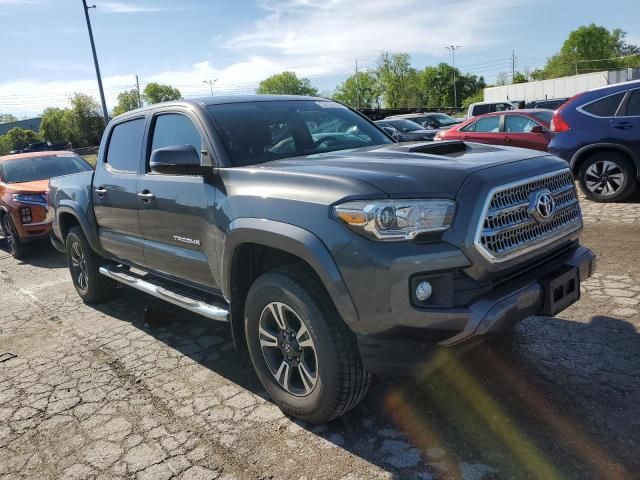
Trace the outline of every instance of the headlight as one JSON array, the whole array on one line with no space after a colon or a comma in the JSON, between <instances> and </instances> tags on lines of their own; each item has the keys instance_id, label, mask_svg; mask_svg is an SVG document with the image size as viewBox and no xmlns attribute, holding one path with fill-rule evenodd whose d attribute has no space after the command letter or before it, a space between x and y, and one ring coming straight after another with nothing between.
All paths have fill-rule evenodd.
<instances>
[{"instance_id":1,"label":"headlight","mask_svg":"<svg viewBox=\"0 0 640 480\"><path fill-rule=\"evenodd\" d=\"M45 195L39 194L12 194L12 199L17 202L32 203L47 204L47 200Z\"/></svg>"},{"instance_id":2,"label":"headlight","mask_svg":"<svg viewBox=\"0 0 640 480\"><path fill-rule=\"evenodd\" d=\"M354 201L345 203L335 206L333 211L335 218L345 223L355 231L375 240L386 241L395 241L410 240L423 233L438 232L443 232L449 229L453 221L456 205L454 201L443 199L432 199L430 200L388 200Z\"/></svg>"}]
</instances>

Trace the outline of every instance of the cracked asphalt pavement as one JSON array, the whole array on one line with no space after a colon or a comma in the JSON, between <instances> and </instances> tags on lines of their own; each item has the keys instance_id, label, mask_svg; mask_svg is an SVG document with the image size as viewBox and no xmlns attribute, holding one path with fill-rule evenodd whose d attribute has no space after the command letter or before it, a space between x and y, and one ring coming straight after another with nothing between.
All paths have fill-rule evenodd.
<instances>
[{"instance_id":1,"label":"cracked asphalt pavement","mask_svg":"<svg viewBox=\"0 0 640 480\"><path fill-rule=\"evenodd\" d=\"M0 478L279 479L521 479L619 479L640 478L640 203L597 204L583 200L585 223L583 242L598 254L598 274L582 285L582 300L555 318L533 317L521 323L512 334L469 349L436 350L425 356L423 374L419 379L376 378L364 402L352 412L326 426L315 427L288 419L270 402L252 370L247 354L234 352L227 327L179 310L122 286L117 299L96 309L83 305L72 286L63 257L46 244L23 262L8 256L0 239Z\"/></svg>"}]
</instances>

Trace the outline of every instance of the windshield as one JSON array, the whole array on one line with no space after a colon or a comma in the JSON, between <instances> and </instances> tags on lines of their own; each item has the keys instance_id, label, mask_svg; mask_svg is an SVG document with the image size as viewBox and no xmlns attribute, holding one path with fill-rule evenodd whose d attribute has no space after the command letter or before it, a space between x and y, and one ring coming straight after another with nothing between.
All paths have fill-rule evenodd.
<instances>
[{"instance_id":1,"label":"windshield","mask_svg":"<svg viewBox=\"0 0 640 480\"><path fill-rule=\"evenodd\" d=\"M219 128L224 143L234 165L239 166L252 165L284 158L393 143L382 131L343 105L330 101L293 100L263 101L214 105L208 107L214 122Z\"/></svg>"},{"instance_id":2,"label":"windshield","mask_svg":"<svg viewBox=\"0 0 640 480\"><path fill-rule=\"evenodd\" d=\"M419 130L423 130L423 127L417 123L413 121L404 119L400 119L396 120L391 120L387 122L402 133L407 133Z\"/></svg>"},{"instance_id":3,"label":"windshield","mask_svg":"<svg viewBox=\"0 0 640 480\"><path fill-rule=\"evenodd\" d=\"M537 119L547 124L550 124L552 119L553 113L553 111L549 111L541 110L542 111L538 111L531 114L533 116Z\"/></svg>"},{"instance_id":4,"label":"windshield","mask_svg":"<svg viewBox=\"0 0 640 480\"><path fill-rule=\"evenodd\" d=\"M31 182L41 180L47 180L54 177L66 175L92 170L92 167L80 157L72 153L63 153L61 154L49 155L4 161L0 166L3 178L6 183L20 183Z\"/></svg>"},{"instance_id":5,"label":"windshield","mask_svg":"<svg viewBox=\"0 0 640 480\"><path fill-rule=\"evenodd\" d=\"M441 113L432 113L434 114L429 114L427 118L428 118L435 122L439 127L454 125L460 123L459 121L453 118L448 115Z\"/></svg>"}]
</instances>

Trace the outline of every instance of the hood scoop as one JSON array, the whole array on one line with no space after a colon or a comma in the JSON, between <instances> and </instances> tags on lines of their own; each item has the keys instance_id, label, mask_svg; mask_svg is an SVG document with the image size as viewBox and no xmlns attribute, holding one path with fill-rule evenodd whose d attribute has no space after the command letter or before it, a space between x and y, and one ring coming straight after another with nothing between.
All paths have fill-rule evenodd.
<instances>
[{"instance_id":1,"label":"hood scoop","mask_svg":"<svg viewBox=\"0 0 640 480\"><path fill-rule=\"evenodd\" d=\"M442 141L440 142L436 142L418 145L409 149L410 152L415 153L420 153L434 155L447 155L465 152L470 148L462 141Z\"/></svg>"}]
</instances>

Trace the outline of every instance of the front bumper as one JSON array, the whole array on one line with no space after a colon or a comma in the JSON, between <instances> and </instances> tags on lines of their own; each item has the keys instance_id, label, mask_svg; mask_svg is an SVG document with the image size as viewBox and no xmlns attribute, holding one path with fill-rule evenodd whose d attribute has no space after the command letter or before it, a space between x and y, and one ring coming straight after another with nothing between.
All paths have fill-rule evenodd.
<instances>
[{"instance_id":1,"label":"front bumper","mask_svg":"<svg viewBox=\"0 0 640 480\"><path fill-rule=\"evenodd\" d=\"M450 326L465 324L462 329L440 330L435 341L433 337L434 330L422 328L415 322L405 322L400 319L396 321L397 328L380 335L357 335L360 353L366 370L377 373L415 372L429 354L437 347L451 347L472 342L490 334L506 330L525 318L544 313L546 297L543 283L545 278L552 274L572 268L576 270L580 282L593 274L595 267L595 255L590 249L579 247L555 260L511 279L502 286L484 295L465 308L431 313L437 316L445 315ZM428 318L429 312L423 312Z\"/></svg>"}]
</instances>

